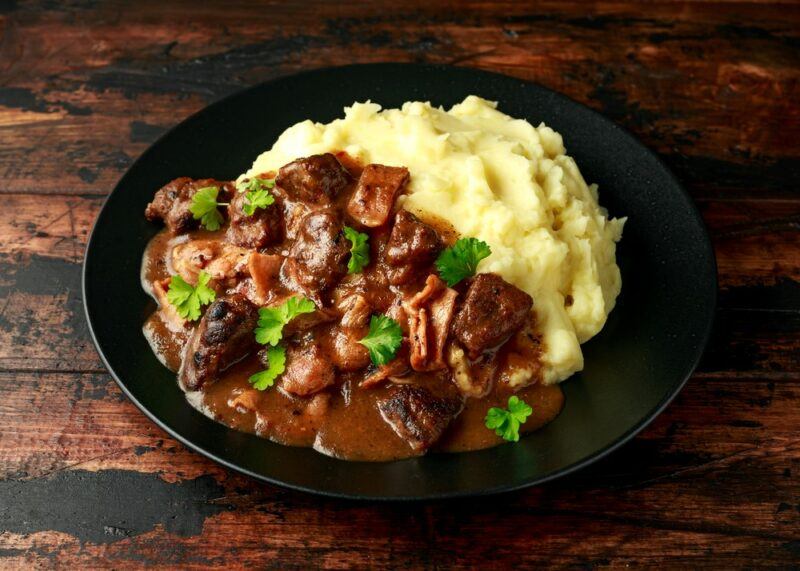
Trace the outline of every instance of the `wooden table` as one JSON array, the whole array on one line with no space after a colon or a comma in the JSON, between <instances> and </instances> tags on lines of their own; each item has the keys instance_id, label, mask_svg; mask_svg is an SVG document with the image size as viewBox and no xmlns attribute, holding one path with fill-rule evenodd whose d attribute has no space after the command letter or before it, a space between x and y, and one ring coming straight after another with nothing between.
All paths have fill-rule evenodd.
<instances>
[{"instance_id":1,"label":"wooden table","mask_svg":"<svg viewBox=\"0 0 800 571\"><path fill-rule=\"evenodd\" d=\"M0 422L0 567L185 565L190 566L387 567L637 566L698 567L790 566L800 561L800 81L800 8L771 2L637 4L630 2L579 4L552 1L533 8L522 2L381 2L361 6L347 1L262 4L146 2L130 10L116 3L11 1L0 2ZM676 401L640 436L607 459L571 477L523 492L470 500L392 505L329 500L263 485L227 471L173 441L127 401L103 367L89 339L82 309L80 274L85 241L100 204L132 161L165 130L223 95L276 76L314 67L386 60L450 63L493 70L535 81L582 101L629 129L664 158L684 182L704 214L717 250L721 291L715 333L702 364Z\"/></svg>"}]
</instances>

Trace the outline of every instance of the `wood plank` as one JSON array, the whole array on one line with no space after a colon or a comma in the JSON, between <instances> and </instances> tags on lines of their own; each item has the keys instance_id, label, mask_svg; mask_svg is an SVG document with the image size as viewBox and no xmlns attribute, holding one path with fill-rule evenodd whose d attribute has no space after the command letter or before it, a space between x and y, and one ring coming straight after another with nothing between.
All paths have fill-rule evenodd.
<instances>
[{"instance_id":1,"label":"wood plank","mask_svg":"<svg viewBox=\"0 0 800 571\"><path fill-rule=\"evenodd\" d=\"M795 196L800 174L800 122L795 102L800 96L797 13L776 7L740 3L722 11L704 4L651 6L643 18L634 3L598 4L592 14L581 3L551 3L537 9L518 2L497 6L475 2L467 10L422 3L413 16L402 5L369 7L315 2L301 10L292 4L255 12L244 3L223 10L176 4L168 9L151 1L131 12L111 3L91 9L16 9L3 16L4 36L0 56L6 62L0 94L0 129L6 142L0 150L1 192L107 193L124 170L159 133L206 104L242 87L296 70L338 63L392 60L456 63L505 72L549 86L592 106L628 128L665 157L696 196ZM193 25L189 31L183 26L189 9ZM69 161L52 161L53 151Z\"/></svg>"},{"instance_id":2,"label":"wood plank","mask_svg":"<svg viewBox=\"0 0 800 571\"><path fill-rule=\"evenodd\" d=\"M347 553L352 564L393 566L435 564L465 566L476 560L538 564L609 558L608 564L637 560L640 564L701 561L712 548L716 560L732 562L769 551L772 562L791 562L800 534L800 513L795 506L799 482L793 475L800 467L800 441L797 437L800 380L774 385L742 381L715 382L694 380L658 420L638 439L601 463L570 478L521 493L464 502L430 502L393 510L374 510L372 505L320 499L259 484L224 470L174 444L124 399L107 375L48 374L0 375L0 403L10 427L0 441L0 464L6 472L0 482L0 498L14 491L9 510L54 486L74 485L75 480L97 493L165 495L180 506L157 506L161 516L152 521L128 514L128 527L114 518L124 517L112 509L103 521L85 525L51 518L58 508L0 534L0 550L14 561L95 564L105 557L122 566L138 561L189 562L218 565L259 564L277 557L290 565L305 553L336 564ZM473 542L491 527L493 543ZM168 523L175 508L188 524ZM122 481L142 489L114 491ZM531 538L536 538L536 549L529 549Z\"/></svg>"},{"instance_id":3,"label":"wood plank","mask_svg":"<svg viewBox=\"0 0 800 571\"><path fill-rule=\"evenodd\" d=\"M800 9L770 1L657 3L552 1L334 2L145 2L62 3L28 0L0 3L0 185L5 215L0 218L0 556L2 568L266 567L453 568L565 567L794 568L800 559L800 438L800 105ZM230 92L274 77L319 66L389 60L450 63L506 73L543 84L589 105L630 130L672 167L697 201L710 230L719 265L719 309L710 346L695 376L668 409L636 439L604 460L568 478L521 492L466 501L392 505L322 499L261 484L218 467L173 441L128 402L103 368L88 338L81 305L80 265L88 231L105 196L132 161L169 126Z\"/></svg>"}]
</instances>

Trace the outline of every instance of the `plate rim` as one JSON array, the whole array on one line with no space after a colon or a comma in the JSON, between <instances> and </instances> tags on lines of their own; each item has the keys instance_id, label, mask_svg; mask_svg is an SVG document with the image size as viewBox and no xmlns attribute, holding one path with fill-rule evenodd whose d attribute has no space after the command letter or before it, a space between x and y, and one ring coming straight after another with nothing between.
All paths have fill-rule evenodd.
<instances>
[{"instance_id":1,"label":"plate rim","mask_svg":"<svg viewBox=\"0 0 800 571\"><path fill-rule=\"evenodd\" d=\"M695 372L707 348L715 321L719 290L718 265L708 228L695 202L680 180L657 153L652 150L629 131L598 111L564 94L533 81L502 73L466 66L386 61L319 67L277 76L266 81L243 87L197 110L168 129L155 140L130 164L103 201L89 233L81 266L81 289L84 314L93 345L103 364L125 396L160 429L192 451L201 455L232 471L275 486L325 497L360 501L409 502L495 495L541 485L577 472L615 452L648 427L669 405L678 395ZM707 309L708 317L697 345L697 351L685 374L656 405L635 424L611 443L580 460L543 476L516 483L499 485L467 490L434 492L425 494L387 495L360 494L315 488L278 479L242 467L207 450L168 426L135 397L109 362L101 348L93 326L86 292L88 259L97 239L96 232L101 218L106 215L108 202L132 171L151 154L153 148L185 124L246 92L264 87L288 78L296 78L328 72L354 69L383 68L388 67L426 69L445 73L455 70L514 80L542 91L557 100L581 107L606 127L613 129L645 152L658 163L669 178L669 182L680 191L688 206L692 217L700 228L711 271L709 286L712 300Z\"/></svg>"}]
</instances>

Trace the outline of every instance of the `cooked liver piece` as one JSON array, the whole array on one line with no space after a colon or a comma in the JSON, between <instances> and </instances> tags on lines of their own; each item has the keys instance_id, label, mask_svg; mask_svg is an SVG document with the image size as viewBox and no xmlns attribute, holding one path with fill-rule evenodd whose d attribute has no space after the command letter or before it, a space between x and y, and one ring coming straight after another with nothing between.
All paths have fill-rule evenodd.
<instances>
[{"instance_id":1,"label":"cooked liver piece","mask_svg":"<svg viewBox=\"0 0 800 571\"><path fill-rule=\"evenodd\" d=\"M365 167L359 179L355 190L347 206L348 213L366 227L378 227L386 223L391 213L397 195L403 190L409 179L409 171L404 167L393 167L376 164L370 164Z\"/></svg>"},{"instance_id":2,"label":"cooked liver piece","mask_svg":"<svg viewBox=\"0 0 800 571\"><path fill-rule=\"evenodd\" d=\"M430 226L424 223L411 213L405 210L401 210L395 215L394 224L387 244L386 255L386 260L392 265L398 266L408 264L427 264L432 262L443 247L443 243L438 233Z\"/></svg>"},{"instance_id":3,"label":"cooked liver piece","mask_svg":"<svg viewBox=\"0 0 800 571\"><path fill-rule=\"evenodd\" d=\"M416 452L423 452L438 440L452 419L460 412L462 405L460 401L453 399L444 399L436 397L424 388L412 385L400 385L391 389L390 395L378 401L378 408L384 420L392 427L396 434L406 441Z\"/></svg>"},{"instance_id":4,"label":"cooked liver piece","mask_svg":"<svg viewBox=\"0 0 800 571\"><path fill-rule=\"evenodd\" d=\"M302 221L302 228L291 248L285 265L288 276L304 290L307 296L319 304L323 292L346 274L349 254L349 243L342 233L343 222L335 212L328 210L309 213Z\"/></svg>"},{"instance_id":5,"label":"cooked liver piece","mask_svg":"<svg viewBox=\"0 0 800 571\"><path fill-rule=\"evenodd\" d=\"M307 396L320 391L334 383L335 379L335 370L330 358L325 353L317 339L310 334L297 342L290 344L287 349L285 372L281 376L281 386L285 391L300 396Z\"/></svg>"},{"instance_id":6,"label":"cooked liver piece","mask_svg":"<svg viewBox=\"0 0 800 571\"><path fill-rule=\"evenodd\" d=\"M475 358L485 351L498 346L504 342L523 325L533 305L533 299L526 293L495 274L483 273L471 279L463 304L456 315L452 330L457 339L466 347L471 357Z\"/></svg>"},{"instance_id":7,"label":"cooked liver piece","mask_svg":"<svg viewBox=\"0 0 800 571\"><path fill-rule=\"evenodd\" d=\"M219 188L218 201L225 202L235 191L233 184L229 182L206 179L193 180L187 177L181 177L173 180L157 191L152 202L146 207L145 216L150 221L162 220L172 234L181 234L198 227L200 221L194 219L190 209L192 196L201 188L215 186Z\"/></svg>"},{"instance_id":8,"label":"cooked liver piece","mask_svg":"<svg viewBox=\"0 0 800 571\"><path fill-rule=\"evenodd\" d=\"M290 197L296 200L318 203L332 199L347 186L351 179L350 175L333 154L327 153L298 159L284 166L280 169L276 178L276 184L287 192Z\"/></svg>"},{"instance_id":9,"label":"cooked liver piece","mask_svg":"<svg viewBox=\"0 0 800 571\"><path fill-rule=\"evenodd\" d=\"M230 223L226 235L227 241L238 246L256 249L260 249L280 240L283 234L283 221L279 203L274 203L264 208L257 208L253 214L248 216L243 210L243 206L247 203L246 192L236 192L230 202L228 209Z\"/></svg>"},{"instance_id":10,"label":"cooked liver piece","mask_svg":"<svg viewBox=\"0 0 800 571\"><path fill-rule=\"evenodd\" d=\"M389 281L394 285L399 285L407 283L415 278L420 268L433 262L444 245L438 233L431 227L406 210L401 210L395 215L394 224L385 251L385 260L391 267L387 273Z\"/></svg>"},{"instance_id":11,"label":"cooked liver piece","mask_svg":"<svg viewBox=\"0 0 800 571\"><path fill-rule=\"evenodd\" d=\"M252 351L255 345L253 331L257 324L258 316L258 308L243 296L236 294L217 299L209 306L192 336L184 356L179 378L187 390L197 390L205 384L217 380L220 373Z\"/></svg>"}]
</instances>

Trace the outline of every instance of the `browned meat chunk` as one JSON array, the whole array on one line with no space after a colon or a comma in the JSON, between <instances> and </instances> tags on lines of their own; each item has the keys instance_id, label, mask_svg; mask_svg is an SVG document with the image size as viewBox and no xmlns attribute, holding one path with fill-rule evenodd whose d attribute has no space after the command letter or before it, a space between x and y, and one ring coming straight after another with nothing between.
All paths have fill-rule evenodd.
<instances>
[{"instance_id":1,"label":"browned meat chunk","mask_svg":"<svg viewBox=\"0 0 800 571\"><path fill-rule=\"evenodd\" d=\"M199 325L191 337L183 359L179 377L185 388L189 390L199 390L204 384L216 381L221 372L250 353L256 344L253 331L257 324L258 316L258 308L243 296L236 294L219 298L209 306Z\"/></svg>"},{"instance_id":2,"label":"browned meat chunk","mask_svg":"<svg viewBox=\"0 0 800 571\"><path fill-rule=\"evenodd\" d=\"M412 449L418 452L423 452L438 440L451 421L461 411L462 403L455 399L444 399L436 397L424 388L412 385L401 385L391 389L389 396L378 401L378 408L383 418L393 429L397 435L409 443Z\"/></svg>"},{"instance_id":3,"label":"browned meat chunk","mask_svg":"<svg viewBox=\"0 0 800 571\"><path fill-rule=\"evenodd\" d=\"M368 227L377 227L385 224L391 213L397 195L403 190L409 179L409 171L404 167L392 167L376 164L370 164L365 167L360 177L355 190L347 206L348 213L356 220Z\"/></svg>"},{"instance_id":4,"label":"browned meat chunk","mask_svg":"<svg viewBox=\"0 0 800 571\"><path fill-rule=\"evenodd\" d=\"M157 191L152 202L146 207L145 216L150 221L162 220L172 234L181 234L198 227L199 221L195 220L190 210L192 196L201 188L215 186L219 189L218 201L226 201L235 191L233 183L208 179L193 180L187 177L180 177L170 182Z\"/></svg>"},{"instance_id":5,"label":"browned meat chunk","mask_svg":"<svg viewBox=\"0 0 800 571\"><path fill-rule=\"evenodd\" d=\"M408 264L415 264L419 265L432 263L443 247L443 243L438 233L430 226L422 222L411 213L405 210L401 210L395 215L394 224L387 244L386 255L386 260L392 265L396 266Z\"/></svg>"},{"instance_id":6,"label":"browned meat chunk","mask_svg":"<svg viewBox=\"0 0 800 571\"><path fill-rule=\"evenodd\" d=\"M370 357L367 348L358 342L366 335L367 331L359 332L338 327L332 327L330 333L330 339L329 343L330 357L333 363L339 370L347 372L360 370L365 368L370 365Z\"/></svg>"},{"instance_id":7,"label":"browned meat chunk","mask_svg":"<svg viewBox=\"0 0 800 571\"><path fill-rule=\"evenodd\" d=\"M367 367L370 363L369 351L360 342L368 333L372 308L363 296L357 294L348 298L341 304L340 308L345 310L338 325L329 329L328 334L328 347L334 364L340 371L356 371Z\"/></svg>"},{"instance_id":8,"label":"browned meat chunk","mask_svg":"<svg viewBox=\"0 0 800 571\"><path fill-rule=\"evenodd\" d=\"M298 159L284 166L280 169L276 178L276 184L287 192L292 199L307 202L319 203L332 199L347 186L351 179L350 175L333 154L327 153Z\"/></svg>"},{"instance_id":9,"label":"browned meat chunk","mask_svg":"<svg viewBox=\"0 0 800 571\"><path fill-rule=\"evenodd\" d=\"M245 248L260 249L280 240L283 234L283 222L279 204L273 204L263 208L257 208L252 215L248 215L244 212L243 208L247 201L245 192L237 192L231 200L228 209L230 223L226 235L226 240L231 243Z\"/></svg>"},{"instance_id":10,"label":"browned meat chunk","mask_svg":"<svg viewBox=\"0 0 800 571\"><path fill-rule=\"evenodd\" d=\"M342 220L332 211L318 211L307 215L303 220L302 229L291 248L285 266L286 273L317 305L321 305L321 294L346 274L349 251L349 243L342 233Z\"/></svg>"},{"instance_id":11,"label":"browned meat chunk","mask_svg":"<svg viewBox=\"0 0 800 571\"><path fill-rule=\"evenodd\" d=\"M445 283L435 275L431 274L427 278L425 287L402 306L408 318L411 367L418 371L427 371L447 368L444 359L444 346L446 342L454 312L457 292L447 287Z\"/></svg>"},{"instance_id":12,"label":"browned meat chunk","mask_svg":"<svg viewBox=\"0 0 800 571\"><path fill-rule=\"evenodd\" d=\"M318 392L331 385L335 382L335 370L330 358L326 354L316 339L309 335L298 341L290 344L287 350L286 368L282 376L282 388L288 392L300 396L307 396Z\"/></svg>"},{"instance_id":13,"label":"browned meat chunk","mask_svg":"<svg viewBox=\"0 0 800 571\"><path fill-rule=\"evenodd\" d=\"M476 358L483 352L498 346L504 342L524 324L533 305L533 299L526 293L495 274L483 273L471 279L464 302L457 314L453 323L453 332L462 345L466 347L471 358Z\"/></svg>"},{"instance_id":14,"label":"browned meat chunk","mask_svg":"<svg viewBox=\"0 0 800 571\"><path fill-rule=\"evenodd\" d=\"M391 268L388 273L389 281L396 286L407 283L416 277L416 273L419 268L431 264L443 247L443 243L439 235L433 228L419 220L416 216L405 210L400 210L395 217L393 227L386 247L385 258Z\"/></svg>"}]
</instances>

